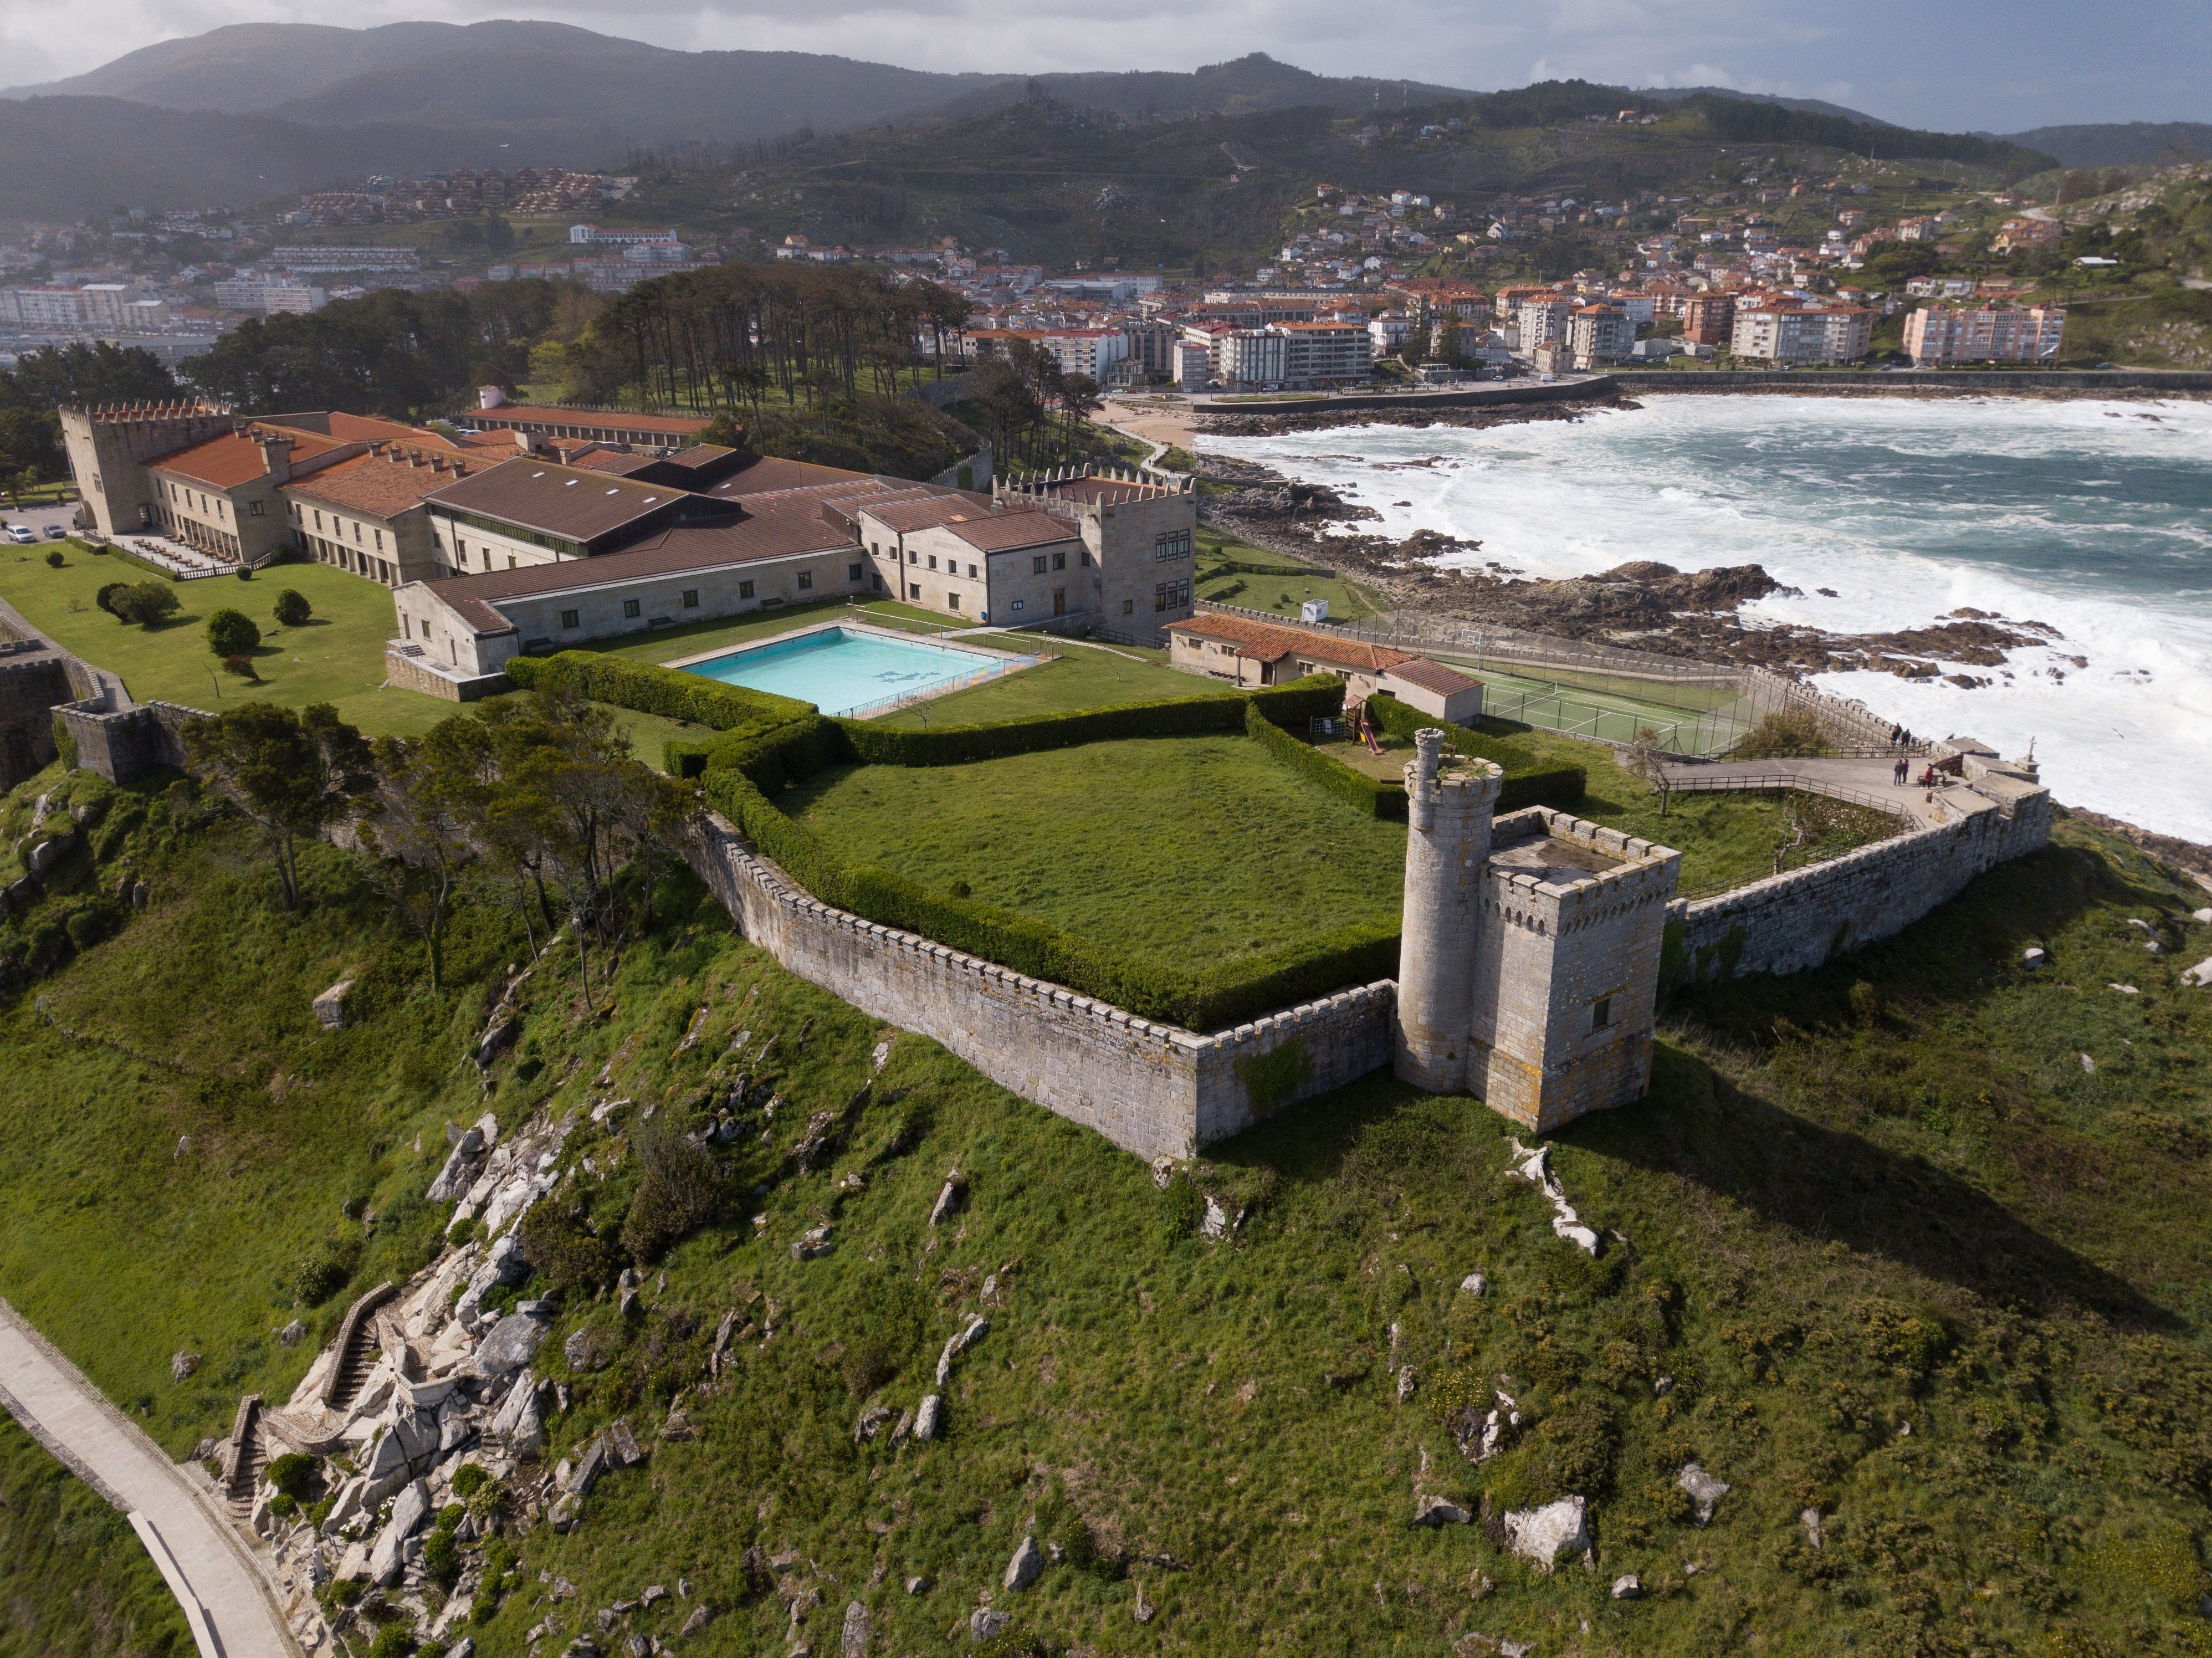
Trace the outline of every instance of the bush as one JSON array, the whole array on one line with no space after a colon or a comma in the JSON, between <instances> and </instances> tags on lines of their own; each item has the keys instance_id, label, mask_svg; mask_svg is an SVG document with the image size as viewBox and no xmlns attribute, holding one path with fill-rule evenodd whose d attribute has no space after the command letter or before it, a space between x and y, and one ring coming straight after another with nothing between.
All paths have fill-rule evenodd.
<instances>
[{"instance_id":1,"label":"bush","mask_svg":"<svg viewBox=\"0 0 2212 1658\"><path fill-rule=\"evenodd\" d=\"M1508 739L1486 737L1477 731L1419 713L1384 692L1369 697L1366 707L1379 729L1408 742L1423 727L1443 728L1451 746L1462 754L1499 764L1505 776L1495 811L1502 814L1539 805L1569 811L1581 803L1586 791L1586 771L1577 765L1543 762L1527 749Z\"/></svg>"},{"instance_id":2,"label":"bush","mask_svg":"<svg viewBox=\"0 0 2212 1658\"><path fill-rule=\"evenodd\" d=\"M261 641L258 626L242 612L231 607L215 610L207 622L206 635L211 653L226 659L244 655L257 647Z\"/></svg>"},{"instance_id":3,"label":"bush","mask_svg":"<svg viewBox=\"0 0 2212 1658\"><path fill-rule=\"evenodd\" d=\"M480 1465L469 1462L455 1472L452 1482L452 1490L454 1497L465 1503L490 1479L488 1472Z\"/></svg>"},{"instance_id":4,"label":"bush","mask_svg":"<svg viewBox=\"0 0 2212 1658\"><path fill-rule=\"evenodd\" d=\"M295 590L287 588L279 593L272 608L273 618L282 626L291 628L303 626L310 620L313 613L310 603L304 595Z\"/></svg>"},{"instance_id":5,"label":"bush","mask_svg":"<svg viewBox=\"0 0 2212 1658\"><path fill-rule=\"evenodd\" d=\"M314 1307L331 1298L349 1281L361 1252L358 1240L328 1240L300 1260L293 1272L291 1287L295 1299L302 1305Z\"/></svg>"},{"instance_id":6,"label":"bush","mask_svg":"<svg viewBox=\"0 0 2212 1658\"><path fill-rule=\"evenodd\" d=\"M241 653L224 656L222 665L225 671L237 677L258 681L258 672L251 657Z\"/></svg>"},{"instance_id":7,"label":"bush","mask_svg":"<svg viewBox=\"0 0 2212 1658\"><path fill-rule=\"evenodd\" d=\"M524 1259L555 1288L566 1291L595 1292L611 1282L622 1268L622 1259L612 1243L586 1229L573 1215L545 1202L533 1206L526 1214L518 1230Z\"/></svg>"},{"instance_id":8,"label":"bush","mask_svg":"<svg viewBox=\"0 0 2212 1658\"><path fill-rule=\"evenodd\" d=\"M728 1185L708 1148L678 1133L664 1119L660 1123L643 1125L633 1133L633 1153L641 1168L641 1177L622 1228L622 1245L638 1262L647 1261L722 1214L728 1199Z\"/></svg>"},{"instance_id":9,"label":"bush","mask_svg":"<svg viewBox=\"0 0 2212 1658\"><path fill-rule=\"evenodd\" d=\"M314 1479L317 1464L315 1458L297 1453L287 1452L271 1460L264 1470L264 1479L279 1491L296 1500L304 1497Z\"/></svg>"},{"instance_id":10,"label":"bush","mask_svg":"<svg viewBox=\"0 0 2212 1658\"><path fill-rule=\"evenodd\" d=\"M1731 752L1734 758L1817 756L1827 752L1826 738L1817 720L1811 714L1792 710L1767 714Z\"/></svg>"},{"instance_id":11,"label":"bush","mask_svg":"<svg viewBox=\"0 0 2212 1658\"><path fill-rule=\"evenodd\" d=\"M167 621L183 608L173 585L161 580L132 584L112 595L109 607L123 622L149 629Z\"/></svg>"},{"instance_id":12,"label":"bush","mask_svg":"<svg viewBox=\"0 0 2212 1658\"><path fill-rule=\"evenodd\" d=\"M1407 815L1407 796L1402 783L1386 782L1366 775L1322 752L1263 717L1255 707L1248 706L1244 728L1264 749L1326 791L1381 820L1404 821Z\"/></svg>"},{"instance_id":13,"label":"bush","mask_svg":"<svg viewBox=\"0 0 2212 1658\"><path fill-rule=\"evenodd\" d=\"M99 908L88 907L71 913L64 924L67 934L72 944L79 950L88 949L106 932L106 916Z\"/></svg>"},{"instance_id":14,"label":"bush","mask_svg":"<svg viewBox=\"0 0 2212 1658\"><path fill-rule=\"evenodd\" d=\"M45 556L45 561L50 568L58 569L64 567L65 562L64 556L60 550L49 550Z\"/></svg>"},{"instance_id":15,"label":"bush","mask_svg":"<svg viewBox=\"0 0 2212 1658\"><path fill-rule=\"evenodd\" d=\"M842 1378L849 1395L857 1400L870 1396L896 1376L898 1368L887 1343L878 1338L865 1338L850 1345L843 1357L841 1367Z\"/></svg>"},{"instance_id":16,"label":"bush","mask_svg":"<svg viewBox=\"0 0 2212 1658\"><path fill-rule=\"evenodd\" d=\"M113 603L117 596L127 591L131 584L120 580L102 585L95 594L95 605L99 610L122 619Z\"/></svg>"},{"instance_id":17,"label":"bush","mask_svg":"<svg viewBox=\"0 0 2212 1658\"><path fill-rule=\"evenodd\" d=\"M368 1658L412 1658L417 1646L409 1623L404 1619L386 1625L378 1632L368 1649Z\"/></svg>"}]
</instances>

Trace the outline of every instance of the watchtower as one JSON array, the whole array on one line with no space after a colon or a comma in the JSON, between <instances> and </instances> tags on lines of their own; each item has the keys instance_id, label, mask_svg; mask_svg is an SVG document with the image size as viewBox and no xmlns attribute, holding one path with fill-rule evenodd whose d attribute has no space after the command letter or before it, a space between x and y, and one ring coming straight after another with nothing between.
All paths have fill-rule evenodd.
<instances>
[{"instance_id":1,"label":"watchtower","mask_svg":"<svg viewBox=\"0 0 2212 1658\"><path fill-rule=\"evenodd\" d=\"M66 452L82 501L100 536L108 538L146 530L155 522L154 487L143 471L146 462L229 432L237 422L228 410L194 400L158 404L109 405L58 410Z\"/></svg>"},{"instance_id":2,"label":"watchtower","mask_svg":"<svg viewBox=\"0 0 2212 1658\"><path fill-rule=\"evenodd\" d=\"M1431 1092L1453 1092L1468 1086L1473 986L1480 914L1480 871L1489 853L1492 814L1502 785L1502 771L1492 762L1443 756L1443 731L1427 727L1415 733L1416 759L1404 768L1409 823L1395 1039L1395 1074Z\"/></svg>"}]
</instances>

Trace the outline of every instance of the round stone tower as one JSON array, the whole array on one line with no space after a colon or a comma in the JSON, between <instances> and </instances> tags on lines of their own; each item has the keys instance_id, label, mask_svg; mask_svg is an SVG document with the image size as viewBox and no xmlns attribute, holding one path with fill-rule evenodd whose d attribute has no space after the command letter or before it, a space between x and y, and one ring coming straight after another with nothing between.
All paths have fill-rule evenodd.
<instances>
[{"instance_id":1,"label":"round stone tower","mask_svg":"<svg viewBox=\"0 0 2212 1658\"><path fill-rule=\"evenodd\" d=\"M1456 1092L1467 1087L1480 872L1489 853L1491 820L1502 784L1502 770L1488 761L1443 758L1443 731L1428 727L1415 733L1416 759L1405 768L1409 825L1395 1038L1396 1075L1431 1092Z\"/></svg>"}]
</instances>

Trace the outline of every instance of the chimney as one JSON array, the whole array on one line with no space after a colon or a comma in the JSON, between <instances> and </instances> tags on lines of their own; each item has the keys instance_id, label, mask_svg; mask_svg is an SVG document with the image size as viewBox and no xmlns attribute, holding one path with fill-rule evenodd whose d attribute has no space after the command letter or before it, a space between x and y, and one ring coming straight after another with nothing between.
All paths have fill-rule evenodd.
<instances>
[{"instance_id":1,"label":"chimney","mask_svg":"<svg viewBox=\"0 0 2212 1658\"><path fill-rule=\"evenodd\" d=\"M518 449L520 453L527 455L536 452L532 434L518 428L513 434Z\"/></svg>"},{"instance_id":2,"label":"chimney","mask_svg":"<svg viewBox=\"0 0 2212 1658\"><path fill-rule=\"evenodd\" d=\"M257 432L256 439L263 458L264 471L275 483L281 484L289 481L291 476L289 459L290 440L287 438Z\"/></svg>"}]
</instances>

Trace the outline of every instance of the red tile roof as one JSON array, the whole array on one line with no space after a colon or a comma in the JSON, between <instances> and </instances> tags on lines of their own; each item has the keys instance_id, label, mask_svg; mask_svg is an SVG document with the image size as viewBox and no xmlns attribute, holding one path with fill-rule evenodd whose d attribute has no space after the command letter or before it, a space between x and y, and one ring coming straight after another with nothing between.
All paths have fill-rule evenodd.
<instances>
[{"instance_id":1,"label":"red tile roof","mask_svg":"<svg viewBox=\"0 0 2212 1658\"><path fill-rule=\"evenodd\" d=\"M951 492L940 495L879 505L860 501L854 507L897 534L941 527L981 552L1000 551L1075 539L1079 532L1066 522L1037 507L999 508L969 495Z\"/></svg>"},{"instance_id":2,"label":"red tile roof","mask_svg":"<svg viewBox=\"0 0 2212 1658\"><path fill-rule=\"evenodd\" d=\"M456 418L462 421L478 421L491 426L513 422L655 433L689 439L712 423L705 416L673 416L619 411L508 404L492 408L469 410Z\"/></svg>"},{"instance_id":3,"label":"red tile roof","mask_svg":"<svg viewBox=\"0 0 2212 1658\"><path fill-rule=\"evenodd\" d=\"M1481 682L1447 665L1425 658L1415 657L1412 660L1395 665L1389 669L1389 676L1443 696L1450 696L1480 686Z\"/></svg>"},{"instance_id":4,"label":"red tile roof","mask_svg":"<svg viewBox=\"0 0 2212 1658\"><path fill-rule=\"evenodd\" d=\"M228 489L263 477L268 469L259 444L245 433L234 432L166 454L148 463L151 470L173 474L212 489ZM292 440L291 456L295 464L337 446L331 439L291 430L280 434Z\"/></svg>"},{"instance_id":5,"label":"red tile roof","mask_svg":"<svg viewBox=\"0 0 2212 1658\"><path fill-rule=\"evenodd\" d=\"M454 482L452 471L427 464L411 465L391 452L366 454L333 465L290 483L289 491L310 501L371 517L388 519L419 505L426 495Z\"/></svg>"},{"instance_id":6,"label":"red tile roof","mask_svg":"<svg viewBox=\"0 0 2212 1658\"><path fill-rule=\"evenodd\" d=\"M1295 653L1316 660L1370 672L1379 672L1414 659L1411 653L1309 629L1259 623L1240 617L1206 613L1168 624L1168 631L1237 644L1239 654L1272 662Z\"/></svg>"}]
</instances>

